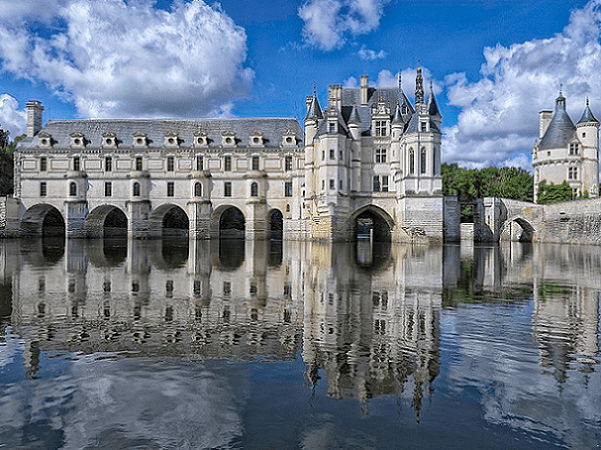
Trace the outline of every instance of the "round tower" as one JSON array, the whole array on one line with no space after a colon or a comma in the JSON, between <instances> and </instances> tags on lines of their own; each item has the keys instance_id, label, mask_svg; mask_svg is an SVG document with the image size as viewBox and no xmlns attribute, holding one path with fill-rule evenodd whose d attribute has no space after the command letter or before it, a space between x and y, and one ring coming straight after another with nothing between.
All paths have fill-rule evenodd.
<instances>
[{"instance_id":1,"label":"round tower","mask_svg":"<svg viewBox=\"0 0 601 450\"><path fill-rule=\"evenodd\" d=\"M583 193L587 191L590 197L597 197L599 193L599 122L594 116L589 106L589 102L587 98L585 109L581 118L576 125L576 135L582 147L581 151L582 163L581 167L582 173L582 185Z\"/></svg>"}]
</instances>

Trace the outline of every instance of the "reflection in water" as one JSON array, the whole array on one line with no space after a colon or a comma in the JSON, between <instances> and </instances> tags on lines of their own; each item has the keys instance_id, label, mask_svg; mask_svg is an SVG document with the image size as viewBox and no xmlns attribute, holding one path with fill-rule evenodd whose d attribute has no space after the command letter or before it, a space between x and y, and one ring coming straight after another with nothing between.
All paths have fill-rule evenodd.
<instances>
[{"instance_id":1,"label":"reflection in water","mask_svg":"<svg viewBox=\"0 0 601 450\"><path fill-rule=\"evenodd\" d=\"M14 448L87 448L95 442L119 442L115 448L272 448L310 446L327 435L332 447L394 448L401 438L432 447L473 447L474 442L486 442L495 448L511 440L517 448L544 448L555 445L592 448L600 439L599 308L601 248L509 244L501 247L393 245L389 243L330 244L229 239L210 241L95 241L71 240L50 248L47 240L8 241L1 244L0 327L4 331L0 346L0 441ZM295 420L281 414L283 400Z\"/></svg>"}]
</instances>

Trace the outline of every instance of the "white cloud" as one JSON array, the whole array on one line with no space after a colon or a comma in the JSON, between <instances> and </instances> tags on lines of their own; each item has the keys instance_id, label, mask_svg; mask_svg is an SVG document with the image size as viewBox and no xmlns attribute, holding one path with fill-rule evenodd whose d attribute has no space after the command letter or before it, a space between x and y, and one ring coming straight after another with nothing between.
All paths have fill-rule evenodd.
<instances>
[{"instance_id":1,"label":"white cloud","mask_svg":"<svg viewBox=\"0 0 601 450\"><path fill-rule=\"evenodd\" d=\"M378 52L373 51L375 50L367 49L365 45L364 44L359 51L358 54L361 59L370 61L371 60L383 59L387 56L386 51L385 53L383 49Z\"/></svg>"},{"instance_id":2,"label":"white cloud","mask_svg":"<svg viewBox=\"0 0 601 450\"><path fill-rule=\"evenodd\" d=\"M27 119L27 114L25 109L20 109L17 100L8 94L0 94L0 128L10 131L10 138L11 140L20 135L26 133Z\"/></svg>"},{"instance_id":3,"label":"white cloud","mask_svg":"<svg viewBox=\"0 0 601 450\"><path fill-rule=\"evenodd\" d=\"M307 0L299 9L299 15L304 22L303 37L308 44L325 51L330 51L343 46L349 36L353 37L359 35L368 33L378 28L384 7L391 0Z\"/></svg>"},{"instance_id":4,"label":"white cloud","mask_svg":"<svg viewBox=\"0 0 601 450\"><path fill-rule=\"evenodd\" d=\"M401 71L402 89L409 98L414 94L415 90L417 70L414 68L408 68ZM378 73L376 80L376 86L381 87L398 87L398 80L399 72L393 73L388 70L383 70ZM422 75L424 82L424 86L426 97L429 95L430 89L430 82L432 82L432 88L435 95L442 93L442 84L434 79L430 71L426 68L422 67Z\"/></svg>"},{"instance_id":5,"label":"white cloud","mask_svg":"<svg viewBox=\"0 0 601 450\"><path fill-rule=\"evenodd\" d=\"M538 110L552 109L561 84L568 103L568 109L573 121L577 121L582 113L588 95L594 113L601 116L601 92L596 87L601 86L601 47L599 40L601 33L601 1L593 0L582 9L572 12L569 24L562 32L548 39L534 40L505 47L500 45L484 50L485 63L481 67L481 79L471 83L463 73L449 75L446 79L449 104L461 108L457 124L444 130L443 158L448 161L459 161L467 165L498 165L507 162L521 163L526 169L531 166L523 160L530 151L538 132Z\"/></svg>"},{"instance_id":6,"label":"white cloud","mask_svg":"<svg viewBox=\"0 0 601 450\"><path fill-rule=\"evenodd\" d=\"M161 116L176 117L215 114L229 114L233 101L248 93L254 75L252 70L244 67L246 56L246 34L218 6L210 7L201 0L194 0L190 3L176 2L170 12L154 9L151 1L125 2L121 0L58 0L55 20L49 30L57 30L49 35L34 34L28 27L14 23L0 16L0 53L2 68L20 77L43 81L53 88L62 98L74 102L81 117L152 117ZM28 12L23 8L20 17L29 18Z\"/></svg>"}]
</instances>

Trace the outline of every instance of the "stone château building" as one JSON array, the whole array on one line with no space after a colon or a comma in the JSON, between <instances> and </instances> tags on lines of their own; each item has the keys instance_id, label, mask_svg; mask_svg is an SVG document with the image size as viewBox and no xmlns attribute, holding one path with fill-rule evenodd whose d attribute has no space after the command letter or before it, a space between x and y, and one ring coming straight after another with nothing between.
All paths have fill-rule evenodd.
<instances>
[{"instance_id":1,"label":"stone ch\u00e2teau building","mask_svg":"<svg viewBox=\"0 0 601 450\"><path fill-rule=\"evenodd\" d=\"M574 125L566 110L566 99L560 92L556 100L555 112L544 110L539 113L539 140L535 142L532 155L532 163L534 170L534 202L538 200L539 183L544 180L548 184L560 184L567 181L572 190L572 199L587 193L589 197L599 197L599 123L590 109L588 99L582 116L578 122Z\"/></svg>"},{"instance_id":2,"label":"stone ch\u00e2teau building","mask_svg":"<svg viewBox=\"0 0 601 450\"><path fill-rule=\"evenodd\" d=\"M28 135L18 144L15 162L15 199L7 208L6 235L41 235L53 232L71 237L101 237L117 232L136 238L157 237L174 230L202 239L225 233L264 239L274 232L288 239L350 240L364 233L386 240L443 240L443 208L441 165L441 117L431 86L429 98L425 100L422 72L418 67L414 106L410 103L400 84L394 88L370 88L367 75L362 77L360 87L329 86L327 106L322 110L315 91L308 99L304 133L296 119L280 118L171 120L52 120L43 126L41 102L28 102Z\"/></svg>"}]
</instances>

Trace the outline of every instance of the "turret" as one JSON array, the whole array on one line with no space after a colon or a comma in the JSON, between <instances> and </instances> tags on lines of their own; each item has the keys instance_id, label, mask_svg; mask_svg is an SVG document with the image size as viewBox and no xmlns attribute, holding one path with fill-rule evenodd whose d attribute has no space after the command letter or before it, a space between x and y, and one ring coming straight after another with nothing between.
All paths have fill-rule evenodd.
<instances>
[{"instance_id":1,"label":"turret","mask_svg":"<svg viewBox=\"0 0 601 450\"><path fill-rule=\"evenodd\" d=\"M323 116L316 94L316 89L314 84L314 91L312 97L308 97L306 102L308 106L307 114L305 118L305 141L306 145L312 145L313 140L316 135L319 122L319 120L323 118Z\"/></svg>"},{"instance_id":2,"label":"turret","mask_svg":"<svg viewBox=\"0 0 601 450\"><path fill-rule=\"evenodd\" d=\"M590 109L588 100L587 98L584 112L576 125L576 135L582 145L582 169L583 192L587 191L591 197L597 197L599 194L599 130L600 123L595 117Z\"/></svg>"},{"instance_id":3,"label":"turret","mask_svg":"<svg viewBox=\"0 0 601 450\"><path fill-rule=\"evenodd\" d=\"M357 110L354 104L348 121L348 127L351 134L352 138L356 141L360 139L360 134L361 120L357 111Z\"/></svg>"}]
</instances>

